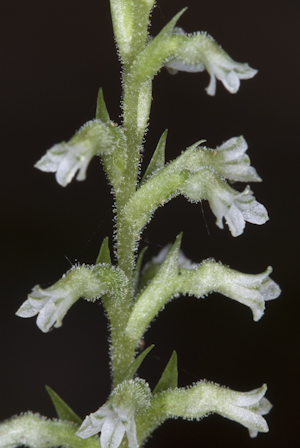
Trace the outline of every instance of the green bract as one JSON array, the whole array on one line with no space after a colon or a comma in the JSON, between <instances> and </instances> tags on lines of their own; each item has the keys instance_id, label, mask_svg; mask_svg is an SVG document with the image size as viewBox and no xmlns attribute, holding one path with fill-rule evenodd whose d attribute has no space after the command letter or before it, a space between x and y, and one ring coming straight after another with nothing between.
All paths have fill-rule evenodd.
<instances>
[{"instance_id":1,"label":"green bract","mask_svg":"<svg viewBox=\"0 0 300 448\"><path fill-rule=\"evenodd\" d=\"M280 294L280 288L269 276L273 270L269 266L265 272L253 275L239 272L211 259L196 264L186 258L180 248L182 235L178 236L174 244L167 244L154 259L144 263L146 248L139 251L140 234L155 214L156 209L181 194L193 202L208 201L219 228L223 228L225 220L233 237L243 234L246 222L261 225L268 220L267 210L255 198L248 183L261 181L246 152L248 147L244 137L233 137L214 149L204 146L205 140L200 140L186 149L174 161L165 162L166 130L160 138L150 162L141 177L142 151L151 108L153 79L163 66L173 73L178 71L201 72L206 68L211 78L207 93L214 96L218 78L230 93L238 92L241 79L249 79L257 73L248 64L236 62L206 33L187 34L176 25L185 10L180 11L154 38L149 35L150 17L155 0L110 0L115 39L122 65L122 123L111 121L102 90L99 90L95 119L86 123L69 141L52 146L35 166L43 171L54 172L58 183L65 188L76 175L76 180L84 180L90 160L97 154L100 158L115 197L114 258L111 253L108 238L104 239L94 265L76 265L53 285L45 289L36 285L16 314L21 317L28 318L37 315L37 325L44 332L62 325L62 320L71 306L82 297L91 302L101 299L109 321L110 360L112 387L105 404L99 402L99 409L89 414L83 421L51 388L47 388L60 420L52 421L29 413L0 424L0 448L11 448L24 445L34 448L48 448L62 446L73 448L93 448L99 445L99 432L101 448L136 447L142 446L153 431L168 418L199 419L211 413L216 413L244 425L253 437L259 432L268 432L268 425L262 416L271 410L271 403L265 398L266 386L247 392L237 392L202 380L187 388L178 388L177 354L173 353L153 391L144 380L136 376L141 364L153 346L138 354L143 345L143 337L151 322L172 298L182 295L203 298L214 291L250 307L255 322L263 316L266 301L274 299ZM233 182L246 182L244 189L234 189Z\"/></svg>"}]
</instances>

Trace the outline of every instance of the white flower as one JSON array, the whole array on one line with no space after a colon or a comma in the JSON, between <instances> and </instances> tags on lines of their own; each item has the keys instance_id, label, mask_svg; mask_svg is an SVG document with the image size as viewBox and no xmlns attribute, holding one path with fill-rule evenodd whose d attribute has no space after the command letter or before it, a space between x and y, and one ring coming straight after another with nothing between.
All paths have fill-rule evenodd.
<instances>
[{"instance_id":1,"label":"white flower","mask_svg":"<svg viewBox=\"0 0 300 448\"><path fill-rule=\"evenodd\" d=\"M42 331L46 333L54 327L58 328L62 325L62 321L67 312L74 303L81 297L87 295L96 297L101 291L97 279L89 268L84 266L76 266L69 271L59 280L48 288L44 289L37 285L33 287L31 294L28 295L28 299L23 303L16 313L18 317L29 318L38 314L37 321L37 325Z\"/></svg>"},{"instance_id":2,"label":"white flower","mask_svg":"<svg viewBox=\"0 0 300 448\"><path fill-rule=\"evenodd\" d=\"M234 238L243 233L246 221L254 224L261 225L265 223L268 219L267 211L263 205L256 201L249 186L246 187L244 191L240 193L229 186L227 182L219 176L214 168L208 166L195 173L191 173L190 177L181 188L181 193L193 201L200 201L204 199L208 199L210 207L217 219L216 223L222 230L224 217Z\"/></svg>"},{"instance_id":3,"label":"white flower","mask_svg":"<svg viewBox=\"0 0 300 448\"><path fill-rule=\"evenodd\" d=\"M269 276L273 269L269 266L264 273L255 275L236 273L236 280L227 287L232 290L231 297L236 300L250 307L252 311L254 321L258 321L264 313L265 305L265 301L276 299L280 295L281 291L279 287Z\"/></svg>"},{"instance_id":4,"label":"white flower","mask_svg":"<svg viewBox=\"0 0 300 448\"><path fill-rule=\"evenodd\" d=\"M227 188L217 189L211 187L211 192L207 191L210 206L217 219L216 222L217 226L223 229L223 218L224 218L231 232L234 237L238 236L242 234L245 226L245 222L247 221L254 224L261 225L265 223L269 219L268 216L267 211L263 205L256 201L249 186L247 186L243 192L239 193L227 185Z\"/></svg>"},{"instance_id":5,"label":"white flower","mask_svg":"<svg viewBox=\"0 0 300 448\"><path fill-rule=\"evenodd\" d=\"M149 265L156 264L161 265L165 260L172 247L172 246L171 242L161 249L157 255L153 257L151 261L146 265L145 264L145 268L151 266ZM180 249L179 251L178 262L178 268L182 268L190 270L196 268L197 264L192 262L192 261L185 256L184 252Z\"/></svg>"},{"instance_id":6,"label":"white flower","mask_svg":"<svg viewBox=\"0 0 300 448\"><path fill-rule=\"evenodd\" d=\"M268 413L272 409L272 404L264 396L267 390L267 386L263 385L261 388L255 389L249 392L238 392L228 389L223 388L215 389L212 394L212 398L215 398L215 403L212 404L212 411L241 424L248 429L250 437L256 437L258 432L268 432L268 426L265 420L262 416Z\"/></svg>"},{"instance_id":7,"label":"white flower","mask_svg":"<svg viewBox=\"0 0 300 448\"><path fill-rule=\"evenodd\" d=\"M248 148L247 142L246 142L242 135L239 137L233 137L218 147L212 152L213 156L212 157L220 158L221 162L218 163L218 170L219 174L228 179L234 181L242 181L246 182L261 181L254 167L250 166L250 158L245 154Z\"/></svg>"},{"instance_id":8,"label":"white flower","mask_svg":"<svg viewBox=\"0 0 300 448\"><path fill-rule=\"evenodd\" d=\"M71 182L77 172L76 180L82 181L86 179L86 170L92 158L97 154L102 154L110 152L113 148L113 138L112 134L113 130L107 124L103 123L99 120L94 120L88 122L73 136L69 142L64 142L55 145L50 149L46 153L34 166L44 172L55 172L57 181L61 186L65 186Z\"/></svg>"},{"instance_id":9,"label":"white flower","mask_svg":"<svg viewBox=\"0 0 300 448\"><path fill-rule=\"evenodd\" d=\"M272 408L272 405L269 400L264 397L263 397L255 404L251 406L251 410L257 413L259 416L268 414ZM249 427L248 429L250 437L253 438L257 437L258 432L257 428Z\"/></svg>"},{"instance_id":10,"label":"white flower","mask_svg":"<svg viewBox=\"0 0 300 448\"><path fill-rule=\"evenodd\" d=\"M95 153L95 149L91 145L83 143L78 143L73 145L63 142L55 145L35 164L35 167L45 172L55 172L57 181L61 186L65 186L71 182L77 171L78 171L76 178L77 180L81 181L86 179L86 171L89 164Z\"/></svg>"},{"instance_id":11,"label":"white flower","mask_svg":"<svg viewBox=\"0 0 300 448\"><path fill-rule=\"evenodd\" d=\"M56 284L46 289L42 289L38 284L33 288L32 293L28 295L28 298L22 305L16 313L17 316L25 318L29 318L38 314L37 321L37 326L45 333L49 331L53 327L61 327L63 319L70 307L79 299L78 295L70 288L60 288Z\"/></svg>"},{"instance_id":12,"label":"white flower","mask_svg":"<svg viewBox=\"0 0 300 448\"><path fill-rule=\"evenodd\" d=\"M161 249L157 255L153 257L150 261L146 263L143 269L140 282L140 289L147 285L155 276L168 255L172 247L171 242ZM181 248L179 251L177 263L179 269L183 268L189 270L195 269L198 265L187 258Z\"/></svg>"},{"instance_id":13,"label":"white flower","mask_svg":"<svg viewBox=\"0 0 300 448\"><path fill-rule=\"evenodd\" d=\"M123 297L127 290L127 284L128 280L125 274L122 270L107 263L99 263L95 265L75 265L55 283L48 288L44 289L38 285L33 288L32 293L28 295L28 298L15 314L20 317L27 318L37 315L37 325L43 332L47 332L54 327L61 327L63 319L70 307L81 297L89 301L94 301L99 298L105 293L112 296L116 299Z\"/></svg>"},{"instance_id":14,"label":"white flower","mask_svg":"<svg viewBox=\"0 0 300 448\"><path fill-rule=\"evenodd\" d=\"M216 413L220 415L243 425L248 429L251 437L255 437L258 432L268 432L268 426L262 415L267 414L272 407L271 403L264 397L267 389L266 385L248 392L239 392L204 381L201 381L186 389L181 388L173 390L169 390L157 395L156 400L153 400L153 404L154 410L150 408L150 412L161 415L161 420L180 417L187 419L199 419L212 413Z\"/></svg>"},{"instance_id":15,"label":"white flower","mask_svg":"<svg viewBox=\"0 0 300 448\"><path fill-rule=\"evenodd\" d=\"M192 35L186 34L182 28L175 27L174 34L178 36L179 45L174 56L164 64L174 75L177 71L196 72L202 72L205 67L211 77L209 85L206 90L209 95L215 95L216 89L216 78L220 80L226 89L231 93L236 93L240 85L240 79L248 79L253 77L258 71L253 69L247 64L235 62L213 39L213 38L205 33L196 33Z\"/></svg>"},{"instance_id":16,"label":"white flower","mask_svg":"<svg viewBox=\"0 0 300 448\"><path fill-rule=\"evenodd\" d=\"M226 89L231 93L235 93L239 90L240 84L240 79L249 79L255 76L258 70L253 69L246 63L238 63L233 60L224 52L220 49L221 50L219 54L210 54L207 58L206 68L209 73L211 77L208 87L205 89L208 95L214 96L216 92L216 79L220 80L223 84Z\"/></svg>"},{"instance_id":17,"label":"white flower","mask_svg":"<svg viewBox=\"0 0 300 448\"><path fill-rule=\"evenodd\" d=\"M150 387L142 380L138 378L137 379L125 381L117 386L112 393L109 400L95 412L86 417L76 435L84 439L101 432L100 441L101 448L118 448L120 445L126 432L129 448L138 448L138 444L136 430L136 426L134 418L136 413L143 411L150 405Z\"/></svg>"},{"instance_id":18,"label":"white flower","mask_svg":"<svg viewBox=\"0 0 300 448\"><path fill-rule=\"evenodd\" d=\"M206 147L193 145L186 153L186 157L182 165L192 173L198 172L205 167L211 168L221 176L231 181L250 182L259 182L261 179L254 168L250 164L250 159L246 153L248 146L243 136L231 138L220 146L213 149Z\"/></svg>"},{"instance_id":19,"label":"white flower","mask_svg":"<svg viewBox=\"0 0 300 448\"><path fill-rule=\"evenodd\" d=\"M125 434L126 433L128 440L128 444L130 448L137 448L138 446L136 432L136 427L134 419L134 412L129 413L124 409L118 408L112 404L105 404L95 412L86 417L80 428L75 434L84 439L101 432L100 441L101 448L118 448L120 445Z\"/></svg>"},{"instance_id":20,"label":"white flower","mask_svg":"<svg viewBox=\"0 0 300 448\"><path fill-rule=\"evenodd\" d=\"M199 286L201 286L201 280L209 284L211 283L213 286L212 290L217 291L249 307L252 312L254 321L258 321L263 316L265 308L265 302L271 300L276 299L281 293L280 287L268 276L272 273L272 268L268 267L265 272L256 275L246 274L239 272L217 263L212 262L208 262L202 265L205 270L206 276L204 281L200 266L199 273Z\"/></svg>"}]
</instances>

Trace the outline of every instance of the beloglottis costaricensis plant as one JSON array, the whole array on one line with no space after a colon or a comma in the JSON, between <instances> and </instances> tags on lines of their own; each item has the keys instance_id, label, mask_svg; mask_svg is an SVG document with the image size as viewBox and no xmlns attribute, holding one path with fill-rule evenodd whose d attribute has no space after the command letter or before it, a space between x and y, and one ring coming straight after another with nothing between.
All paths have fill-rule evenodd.
<instances>
[{"instance_id":1,"label":"beloglottis costaricensis plant","mask_svg":"<svg viewBox=\"0 0 300 448\"><path fill-rule=\"evenodd\" d=\"M269 430L264 416L273 407L265 396L267 388L266 384L248 392L238 392L208 381L199 381L186 388L178 387L177 355L174 351L155 388L151 390L146 380L138 377L137 370L153 346L148 347L138 355L137 349L152 321L171 299L183 295L203 298L214 291L249 307L256 322L263 316L266 302L279 296L280 288L270 277L272 267L259 274L241 273L211 259L196 264L186 258L181 249L181 233L172 244L167 244L151 261L143 262L145 249L139 251L140 234L153 217L157 208L181 194L191 202L207 200L219 228L223 229L225 221L233 237L241 236L247 223L262 225L268 220L267 210L255 197L248 183L261 181L247 154L248 146L243 136L233 137L216 148L209 148L202 139L186 149L173 161L165 162L166 131L161 136L144 175L140 178L141 157L148 125L152 96L153 77L164 67L172 74L182 71L189 72L209 72L210 80L206 93L215 96L218 79L231 94L238 92L241 80L252 78L257 72L247 64L236 62L205 32L187 33L177 25L184 10L180 11L154 38L150 33L150 16L156 0L110 0L111 14L116 43L122 66L122 121L119 125L111 120L101 88L98 95L96 117L82 126L69 141L54 145L35 165L41 171L55 173L57 182L64 188L73 180L85 181L89 163L95 156L100 158L114 195L116 212L115 216L114 255L110 253L108 237L103 240L95 265L77 264L51 286L45 289L37 284L15 314L24 318L37 317L37 325L43 333L60 327L68 310L81 298L91 302L101 300L109 321L110 360L112 387L107 400L82 420L51 388L46 387L58 414L58 420L48 419L37 414L25 413L0 424L0 448L11 448L23 445L33 448L66 446L76 448L116 448L120 446L134 448L142 446L157 427L170 418L199 419L214 412L247 427L251 437ZM246 182L242 192L234 189L234 182Z\"/></svg>"}]
</instances>

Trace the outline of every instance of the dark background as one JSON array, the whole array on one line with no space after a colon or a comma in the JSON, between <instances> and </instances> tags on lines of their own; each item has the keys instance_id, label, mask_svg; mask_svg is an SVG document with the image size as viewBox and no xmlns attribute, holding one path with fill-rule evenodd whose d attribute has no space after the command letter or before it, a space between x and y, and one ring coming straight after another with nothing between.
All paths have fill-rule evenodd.
<instances>
[{"instance_id":1,"label":"dark background","mask_svg":"<svg viewBox=\"0 0 300 448\"><path fill-rule=\"evenodd\" d=\"M267 418L271 431L251 440L243 427L218 416L211 416L200 423L169 421L156 432L147 447L203 446L209 447L294 447L298 438L299 414L299 341L298 204L299 142L298 114L300 98L299 37L300 2L296 0L160 0L154 12L152 33L156 34L183 6L190 6L178 23L188 32L204 30L211 34L236 61L247 62L260 71L253 80L242 81L239 93L231 96L218 81L216 97L209 97L204 89L210 81L207 73L170 75L164 70L154 79L152 112L145 150L145 161L149 158L162 132L168 127L167 160L172 160L187 146L202 138L213 148L232 137L243 134L248 142L251 162L265 182L252 185L257 200L268 208L270 221L263 226L247 225L243 235L234 239L227 229L218 229L207 203L194 205L179 197L159 210L142 236L150 240L148 258L183 231L183 251L196 262L211 256L238 270L250 273L262 272L270 263L274 269L273 278L284 290L280 298L267 304L266 313L258 323L254 323L249 309L215 293L204 300L185 297L175 300L166 307L146 334L146 345L156 344L139 373L154 387L174 348L178 353L180 387L203 378L243 391L258 387L266 381L269 388L267 396L275 406ZM69 139L80 126L94 117L98 87L102 87L112 120L119 121L120 67L114 47L108 0L13 1L2 3L1 134L2 145L1 292L1 419L28 409L54 418L55 412L43 386L48 383L82 418L103 404L110 390L108 362L107 323L102 308L80 300L69 312L62 328L43 335L32 319L19 319L13 315L36 283L48 287L76 262L94 263L103 237L111 236L112 198L99 162L95 158L89 167L87 180L81 183L74 181L66 188L59 187L53 174L45 174L33 168L33 164L55 143Z\"/></svg>"}]
</instances>

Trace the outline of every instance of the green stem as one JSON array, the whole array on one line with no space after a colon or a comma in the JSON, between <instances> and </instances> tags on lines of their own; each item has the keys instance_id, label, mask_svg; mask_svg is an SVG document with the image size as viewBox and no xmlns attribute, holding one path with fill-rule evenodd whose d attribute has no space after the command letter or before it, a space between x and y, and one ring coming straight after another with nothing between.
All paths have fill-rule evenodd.
<instances>
[{"instance_id":1,"label":"green stem","mask_svg":"<svg viewBox=\"0 0 300 448\"><path fill-rule=\"evenodd\" d=\"M134 256L138 235L131 227L130 223L123 218L123 210L130 199L137 189L138 175L140 160L140 154L150 111L152 86L151 80L142 83L137 82L131 71L124 70L124 81L123 124L125 131L127 150L126 158L127 162L126 168L124 174L124 181L121 189L116 193L117 209L117 238L118 266L126 273L131 283L133 273L135 258Z\"/></svg>"},{"instance_id":2,"label":"green stem","mask_svg":"<svg viewBox=\"0 0 300 448\"><path fill-rule=\"evenodd\" d=\"M124 79L124 102L123 106L124 110L123 124L125 131L127 150L126 158L127 164L124 174L124 180L121 186L116 192L117 220L117 248L118 266L126 275L129 281L129 285L126 297L124 297L117 313L111 321L111 334L112 350L111 357L114 382L116 385L124 372L134 360L136 345L138 341L130 341L125 338L125 329L130 316L133 288L133 276L135 260L135 253L138 235L128 220L123 217L123 212L127 203L135 192L137 188L138 174L140 159L140 152L145 129L149 114L151 101L151 84L141 86L132 79L125 68ZM143 104L142 113L140 112L141 98L146 100ZM150 97L146 98L148 93Z\"/></svg>"},{"instance_id":3,"label":"green stem","mask_svg":"<svg viewBox=\"0 0 300 448\"><path fill-rule=\"evenodd\" d=\"M121 381L122 377L124 373L127 369L133 362L135 358L136 346L136 341L130 341L125 335L125 327L123 321L119 320L119 325L115 326L111 325L111 357L113 369L113 386L116 387ZM129 318L125 316L126 320Z\"/></svg>"}]
</instances>

